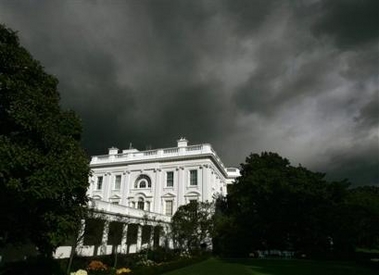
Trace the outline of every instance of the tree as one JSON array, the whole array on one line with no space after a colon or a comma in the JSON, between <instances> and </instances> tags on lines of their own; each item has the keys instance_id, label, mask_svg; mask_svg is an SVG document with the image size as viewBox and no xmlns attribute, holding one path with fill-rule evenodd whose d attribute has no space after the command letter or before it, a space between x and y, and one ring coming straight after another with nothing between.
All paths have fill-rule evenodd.
<instances>
[{"instance_id":1,"label":"tree","mask_svg":"<svg viewBox=\"0 0 379 275\"><path fill-rule=\"evenodd\" d=\"M77 231L84 213L87 200L86 192L88 184L89 169L87 157L80 145L81 125L79 118L72 111L64 111L60 109L57 87L58 82L56 78L46 73L40 63L32 58L29 52L21 46L16 33L0 24L0 191L0 246L12 245L30 241L36 245L41 254L48 256L71 234Z\"/></svg>"},{"instance_id":2,"label":"tree","mask_svg":"<svg viewBox=\"0 0 379 275\"><path fill-rule=\"evenodd\" d=\"M375 186L363 186L350 189L347 199L346 207L349 211L349 220L354 225L355 241L357 246L361 248L375 249L379 249L379 187Z\"/></svg>"},{"instance_id":3,"label":"tree","mask_svg":"<svg viewBox=\"0 0 379 275\"><path fill-rule=\"evenodd\" d=\"M290 165L289 161L275 153L264 152L260 155L252 153L241 166L241 175L230 189L226 202L221 204L221 213L216 220L216 229L215 240L217 244L222 245L219 249L227 254L245 255L255 250L277 249L282 250L300 250L308 254L319 255L332 250L334 244L343 249L352 245L351 240L337 238L343 230L350 231L351 225L345 223L345 229L334 222L339 214L343 212L345 200L348 193L348 183L344 181L336 182L326 182L324 174L310 171L302 166L295 167Z\"/></svg>"},{"instance_id":4,"label":"tree","mask_svg":"<svg viewBox=\"0 0 379 275\"><path fill-rule=\"evenodd\" d=\"M183 250L188 250L192 254L196 254L209 244L213 228L213 222L212 217L214 210L213 204L206 202L192 202L188 204L180 206L172 218L172 232L174 241L179 248Z\"/></svg>"}]
</instances>

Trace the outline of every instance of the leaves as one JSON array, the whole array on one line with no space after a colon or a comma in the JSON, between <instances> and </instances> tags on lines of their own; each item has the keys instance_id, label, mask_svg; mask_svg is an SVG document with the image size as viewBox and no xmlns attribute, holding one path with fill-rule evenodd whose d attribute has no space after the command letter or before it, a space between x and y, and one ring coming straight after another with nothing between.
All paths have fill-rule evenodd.
<instances>
[{"instance_id":1,"label":"leaves","mask_svg":"<svg viewBox=\"0 0 379 275\"><path fill-rule=\"evenodd\" d=\"M179 207L172 219L172 231L174 239L181 249L189 250L192 253L196 253L201 249L201 245L208 242L210 237L213 230L213 221L212 216L214 212L214 208L212 204L207 202L193 202Z\"/></svg>"},{"instance_id":2,"label":"leaves","mask_svg":"<svg viewBox=\"0 0 379 275\"><path fill-rule=\"evenodd\" d=\"M2 190L0 194L0 217L2 221L0 227L0 245L18 243L30 240L36 244L41 252L48 255L69 235L75 231L80 223L87 200L86 192L89 172L88 159L81 147L79 142L81 130L80 120L74 113L61 110L59 104L59 94L57 90L57 79L45 73L40 63L32 58L28 51L21 47L15 33L0 24L0 186Z\"/></svg>"},{"instance_id":3,"label":"leaves","mask_svg":"<svg viewBox=\"0 0 379 275\"><path fill-rule=\"evenodd\" d=\"M264 152L260 155L256 154L251 154L242 165L241 177L230 187L227 199L218 204L217 228L215 241L220 251L237 255L241 253L245 255L255 249L292 249L304 251L308 253L324 253L339 250L345 253L357 245L379 244L379 231L377 226L371 226L378 224L379 210L378 204L379 198L377 188L373 187L361 189L349 189L349 183L345 181L333 182L326 182L324 174L311 171L301 166L295 167L290 165L289 161L275 153ZM330 239L335 244L332 248Z\"/></svg>"}]
</instances>

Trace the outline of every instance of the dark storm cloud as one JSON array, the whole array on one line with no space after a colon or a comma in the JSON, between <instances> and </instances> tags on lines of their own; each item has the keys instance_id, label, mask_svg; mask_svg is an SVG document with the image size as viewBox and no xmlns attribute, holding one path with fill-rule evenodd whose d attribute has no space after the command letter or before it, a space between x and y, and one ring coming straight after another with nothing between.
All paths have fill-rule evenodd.
<instances>
[{"instance_id":1,"label":"dark storm cloud","mask_svg":"<svg viewBox=\"0 0 379 275\"><path fill-rule=\"evenodd\" d=\"M327 152L329 160L328 162L328 166L322 168L327 174L329 179L335 180L346 179L357 184L375 183L379 177L379 166L378 168L379 159L378 150L371 150L374 148L378 148L378 139L372 138L361 143L357 142L354 147L353 151L348 153L343 148L337 149Z\"/></svg>"},{"instance_id":2,"label":"dark storm cloud","mask_svg":"<svg viewBox=\"0 0 379 275\"><path fill-rule=\"evenodd\" d=\"M375 129L379 124L379 96L376 96L379 94L379 90L377 90L373 92L373 99L371 100L359 110L359 114L356 118L356 122L360 125L358 127L368 128L370 129L374 128Z\"/></svg>"},{"instance_id":3,"label":"dark storm cloud","mask_svg":"<svg viewBox=\"0 0 379 275\"><path fill-rule=\"evenodd\" d=\"M250 1L237 0L235 1L225 1L221 1L223 6L222 8L225 13L228 17L231 22L235 22L235 26L234 31L239 35L245 36L246 35L250 35L258 30L263 24L275 5L280 5L280 2L262 0Z\"/></svg>"},{"instance_id":4,"label":"dark storm cloud","mask_svg":"<svg viewBox=\"0 0 379 275\"><path fill-rule=\"evenodd\" d=\"M109 147L127 148L131 141L136 148L175 146L175 140L181 136L187 137L191 144L209 142L214 146L226 164L237 166L251 152L276 151L296 163L329 173L332 178L349 178L357 184L379 184L379 178L376 167L379 163L376 157L378 150L378 66L376 1L328 1L308 0L286 1L166 1L69 1L5 1L0 3L0 20L10 27L19 31L22 43L60 82L59 87L63 107L73 109L82 117L84 129L83 143L90 154L102 154Z\"/></svg>"},{"instance_id":5,"label":"dark storm cloud","mask_svg":"<svg viewBox=\"0 0 379 275\"><path fill-rule=\"evenodd\" d=\"M365 0L361 1L351 0L335 0L333 1L323 0L321 4L322 13L319 19L317 20L312 29L317 36L328 36L335 40L335 42L340 48L345 48L360 46L363 44L377 41L379 34L379 2L376 0Z\"/></svg>"}]
</instances>

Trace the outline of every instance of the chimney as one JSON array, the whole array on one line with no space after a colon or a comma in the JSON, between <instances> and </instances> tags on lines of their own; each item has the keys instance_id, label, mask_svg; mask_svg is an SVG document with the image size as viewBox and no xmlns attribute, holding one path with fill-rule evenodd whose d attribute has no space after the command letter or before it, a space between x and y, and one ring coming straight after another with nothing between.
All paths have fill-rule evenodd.
<instances>
[{"instance_id":1,"label":"chimney","mask_svg":"<svg viewBox=\"0 0 379 275\"><path fill-rule=\"evenodd\" d=\"M182 137L178 140L177 141L177 147L187 147L188 145L188 140L183 137Z\"/></svg>"},{"instance_id":2,"label":"chimney","mask_svg":"<svg viewBox=\"0 0 379 275\"><path fill-rule=\"evenodd\" d=\"M114 147L112 147L108 149L109 155L114 155L118 154L118 148Z\"/></svg>"}]
</instances>

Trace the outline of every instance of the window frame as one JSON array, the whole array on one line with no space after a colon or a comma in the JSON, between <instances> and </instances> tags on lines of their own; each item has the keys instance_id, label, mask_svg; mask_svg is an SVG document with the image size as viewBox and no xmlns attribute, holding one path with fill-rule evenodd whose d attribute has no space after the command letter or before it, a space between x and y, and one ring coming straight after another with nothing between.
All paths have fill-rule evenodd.
<instances>
[{"instance_id":1,"label":"window frame","mask_svg":"<svg viewBox=\"0 0 379 275\"><path fill-rule=\"evenodd\" d=\"M139 198L137 202L137 209L144 210L146 209L144 209L145 207L145 202L143 198Z\"/></svg>"},{"instance_id":2,"label":"window frame","mask_svg":"<svg viewBox=\"0 0 379 275\"><path fill-rule=\"evenodd\" d=\"M169 188L173 188L174 186L174 171L166 171L166 187ZM170 176L169 178L169 175L172 175L172 177ZM168 184L171 183L171 185Z\"/></svg>"},{"instance_id":3,"label":"window frame","mask_svg":"<svg viewBox=\"0 0 379 275\"><path fill-rule=\"evenodd\" d=\"M189 170L189 186L198 186L198 170L196 169L193 169ZM194 176L196 177L193 177ZM196 184L193 184L194 183Z\"/></svg>"},{"instance_id":4,"label":"window frame","mask_svg":"<svg viewBox=\"0 0 379 275\"><path fill-rule=\"evenodd\" d=\"M152 183L151 179L148 175L144 174L139 176L138 176L136 180L135 179L134 188L137 189L148 189L152 187ZM145 186L143 187L141 187L141 182L145 182Z\"/></svg>"},{"instance_id":5,"label":"window frame","mask_svg":"<svg viewBox=\"0 0 379 275\"><path fill-rule=\"evenodd\" d=\"M96 183L96 191L101 191L103 187L104 180L104 176L97 176ZM101 182L100 180L101 178Z\"/></svg>"},{"instance_id":6,"label":"window frame","mask_svg":"<svg viewBox=\"0 0 379 275\"><path fill-rule=\"evenodd\" d=\"M120 190L121 188L122 176L120 175L115 175L114 180L114 190ZM117 180L119 177L119 182L117 182Z\"/></svg>"},{"instance_id":7,"label":"window frame","mask_svg":"<svg viewBox=\"0 0 379 275\"><path fill-rule=\"evenodd\" d=\"M173 214L173 200L165 200L165 205L164 214L167 216L173 216L174 212ZM168 206L167 208L168 204L169 202L171 206L170 208L170 212L168 214Z\"/></svg>"}]
</instances>

